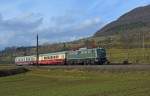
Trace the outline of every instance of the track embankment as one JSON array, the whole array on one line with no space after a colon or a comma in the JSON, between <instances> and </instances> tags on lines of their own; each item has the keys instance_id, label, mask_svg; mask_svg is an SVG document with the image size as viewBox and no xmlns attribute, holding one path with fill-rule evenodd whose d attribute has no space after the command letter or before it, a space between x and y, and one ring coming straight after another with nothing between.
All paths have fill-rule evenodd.
<instances>
[{"instance_id":1,"label":"track embankment","mask_svg":"<svg viewBox=\"0 0 150 96\"><path fill-rule=\"evenodd\" d=\"M28 66L27 68L31 69L32 71L32 67L34 69L35 68L50 69L82 69L97 70L128 70L126 71L131 70L150 70L150 65L60 65L62 66L58 65L56 66Z\"/></svg>"},{"instance_id":2,"label":"track embankment","mask_svg":"<svg viewBox=\"0 0 150 96\"><path fill-rule=\"evenodd\" d=\"M29 70L23 67L19 67L21 68L8 69L4 69L0 70L0 77L9 76L18 74L28 72Z\"/></svg>"}]
</instances>

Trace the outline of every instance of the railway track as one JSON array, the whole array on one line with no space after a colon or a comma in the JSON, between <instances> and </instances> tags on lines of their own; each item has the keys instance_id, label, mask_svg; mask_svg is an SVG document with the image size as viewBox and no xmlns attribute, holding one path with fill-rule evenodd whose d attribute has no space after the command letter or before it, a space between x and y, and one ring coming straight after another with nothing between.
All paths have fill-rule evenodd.
<instances>
[{"instance_id":1,"label":"railway track","mask_svg":"<svg viewBox=\"0 0 150 96\"><path fill-rule=\"evenodd\" d=\"M38 68L53 69L89 69L104 70L113 70L114 69L115 70L120 70L129 69L133 70L131 69L138 70L150 70L150 64L148 65L149 64L145 65L142 65L144 64L140 65L139 64L137 65L57 65L43 66L26 66L24 67L33 68Z\"/></svg>"}]
</instances>

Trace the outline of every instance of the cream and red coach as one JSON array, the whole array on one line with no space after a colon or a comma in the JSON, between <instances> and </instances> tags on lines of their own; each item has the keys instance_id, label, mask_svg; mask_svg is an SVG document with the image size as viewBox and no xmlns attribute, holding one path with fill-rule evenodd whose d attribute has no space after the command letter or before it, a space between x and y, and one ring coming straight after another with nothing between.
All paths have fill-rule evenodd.
<instances>
[{"instance_id":1,"label":"cream and red coach","mask_svg":"<svg viewBox=\"0 0 150 96\"><path fill-rule=\"evenodd\" d=\"M40 53L39 60L39 64L43 65L47 64L46 65L61 64L64 64L65 62L65 57L66 59L65 55L65 52L57 52L55 53L41 54Z\"/></svg>"}]
</instances>

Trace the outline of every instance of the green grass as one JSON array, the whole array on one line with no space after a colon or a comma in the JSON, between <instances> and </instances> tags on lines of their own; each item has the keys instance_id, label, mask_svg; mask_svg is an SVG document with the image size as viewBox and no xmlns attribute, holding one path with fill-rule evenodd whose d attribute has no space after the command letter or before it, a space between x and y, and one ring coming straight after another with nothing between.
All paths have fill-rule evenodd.
<instances>
[{"instance_id":1,"label":"green grass","mask_svg":"<svg viewBox=\"0 0 150 96\"><path fill-rule=\"evenodd\" d=\"M0 64L0 70L7 69L13 69L17 67L13 64Z\"/></svg>"},{"instance_id":2,"label":"green grass","mask_svg":"<svg viewBox=\"0 0 150 96\"><path fill-rule=\"evenodd\" d=\"M107 56L109 61L110 59L110 62L121 63L125 60L128 59L130 63L137 64L150 64L150 48L148 48L144 50L141 48L127 49L121 49L111 48L113 49L108 49L107 52Z\"/></svg>"},{"instance_id":3,"label":"green grass","mask_svg":"<svg viewBox=\"0 0 150 96\"><path fill-rule=\"evenodd\" d=\"M150 82L149 84L150 78L150 71L131 71L127 72L123 71L116 71L112 72L108 71L96 71L73 69L68 70L58 69L33 69L33 70L27 73L14 76L0 78L0 95L3 96L150 96Z\"/></svg>"}]
</instances>

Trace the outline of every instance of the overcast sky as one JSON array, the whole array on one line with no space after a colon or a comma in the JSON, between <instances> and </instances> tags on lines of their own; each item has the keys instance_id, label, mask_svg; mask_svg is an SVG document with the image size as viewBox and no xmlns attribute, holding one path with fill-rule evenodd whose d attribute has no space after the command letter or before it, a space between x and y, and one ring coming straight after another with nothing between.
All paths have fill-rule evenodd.
<instances>
[{"instance_id":1,"label":"overcast sky","mask_svg":"<svg viewBox=\"0 0 150 96\"><path fill-rule=\"evenodd\" d=\"M49 43L67 41L75 40L81 38L91 36L98 30L103 26L108 23L115 20L120 16L129 11L137 7L146 5L150 4L150 0L0 0L0 50L4 49L5 47L16 46L28 46L35 45L35 41L37 32L39 33L40 43Z\"/></svg>"}]
</instances>

